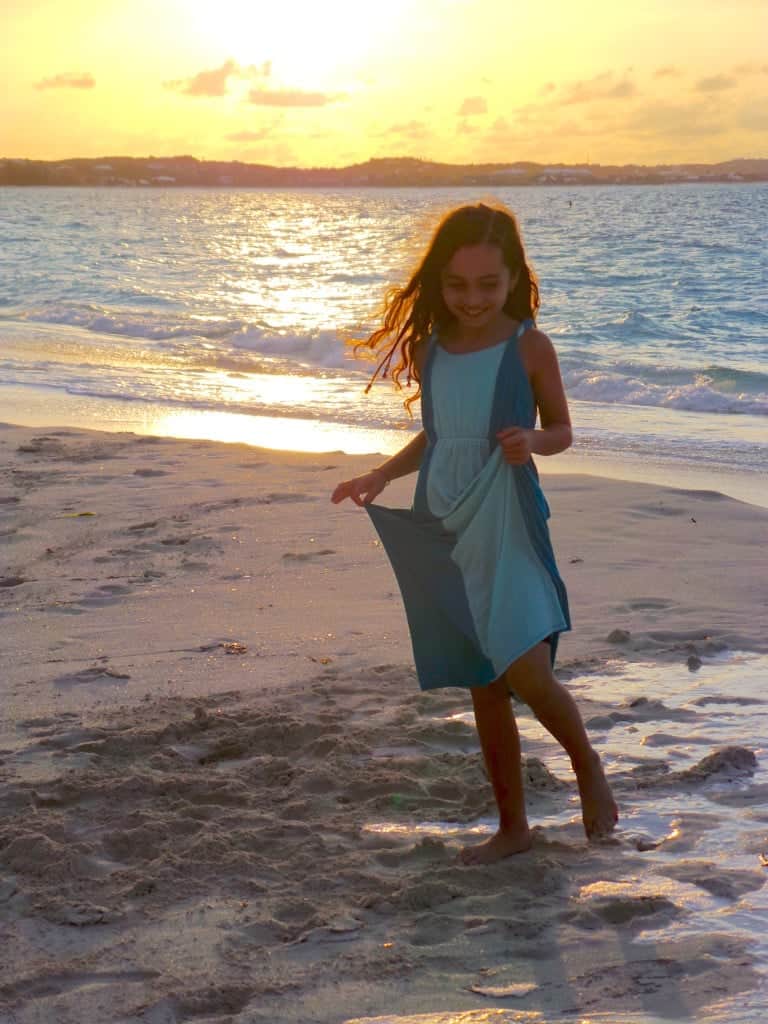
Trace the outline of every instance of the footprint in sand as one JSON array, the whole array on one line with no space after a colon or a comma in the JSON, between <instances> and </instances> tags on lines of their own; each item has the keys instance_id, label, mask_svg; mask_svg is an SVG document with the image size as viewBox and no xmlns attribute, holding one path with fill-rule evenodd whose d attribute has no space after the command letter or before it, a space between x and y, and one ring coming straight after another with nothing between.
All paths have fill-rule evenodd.
<instances>
[{"instance_id":1,"label":"footprint in sand","mask_svg":"<svg viewBox=\"0 0 768 1024\"><path fill-rule=\"evenodd\" d=\"M705 861L688 861L681 864L657 869L661 874L679 881L697 886L717 898L734 902L747 893L761 889L768 880L764 872L745 870L728 870L717 864Z\"/></svg>"},{"instance_id":2,"label":"footprint in sand","mask_svg":"<svg viewBox=\"0 0 768 1024\"><path fill-rule=\"evenodd\" d=\"M638 697L622 706L621 710L613 711L606 715L593 716L586 722L587 728L602 729L610 729L621 723L633 723L653 721L688 721L697 720L700 716L695 710L684 708L669 708L661 701L644 697Z\"/></svg>"},{"instance_id":3,"label":"footprint in sand","mask_svg":"<svg viewBox=\"0 0 768 1024\"><path fill-rule=\"evenodd\" d=\"M53 684L57 686L74 686L97 682L122 683L130 679L131 675L103 666L95 666L90 668L60 676L53 680Z\"/></svg>"},{"instance_id":4,"label":"footprint in sand","mask_svg":"<svg viewBox=\"0 0 768 1024\"><path fill-rule=\"evenodd\" d=\"M195 991L179 982L179 987L183 989L183 994L165 996L158 1002L151 1005L145 1005L142 1010L142 1019L147 1021L180 1022L189 1021L203 1017L207 1020L232 1019L232 1015L238 1014L260 995L260 990L249 987L230 984L214 985Z\"/></svg>"},{"instance_id":5,"label":"footprint in sand","mask_svg":"<svg viewBox=\"0 0 768 1024\"><path fill-rule=\"evenodd\" d=\"M626 603L625 607L631 610L660 610L669 608L673 606L674 602L667 599L650 597L648 598L637 598Z\"/></svg>"},{"instance_id":6,"label":"footprint in sand","mask_svg":"<svg viewBox=\"0 0 768 1024\"><path fill-rule=\"evenodd\" d=\"M290 503L308 501L313 500L311 496L307 494L299 492L274 492L262 496L255 500L254 504Z\"/></svg>"},{"instance_id":7,"label":"footprint in sand","mask_svg":"<svg viewBox=\"0 0 768 1024\"><path fill-rule=\"evenodd\" d=\"M19 445L16 451L23 454L37 454L60 455L66 451L65 447L61 442L50 436L41 436L32 439L26 444Z\"/></svg>"},{"instance_id":8,"label":"footprint in sand","mask_svg":"<svg viewBox=\"0 0 768 1024\"><path fill-rule=\"evenodd\" d=\"M566 911L562 916L561 920L575 927L586 930L602 929L606 923L616 926L630 926L647 927L647 918L658 916L666 921L682 914L682 908L662 895L653 894L633 897L620 895L593 898L586 900L583 906L573 910Z\"/></svg>"},{"instance_id":9,"label":"footprint in sand","mask_svg":"<svg viewBox=\"0 0 768 1024\"><path fill-rule=\"evenodd\" d=\"M10 588L19 586L29 581L26 577L19 576L0 577L0 588Z\"/></svg>"},{"instance_id":10,"label":"footprint in sand","mask_svg":"<svg viewBox=\"0 0 768 1024\"><path fill-rule=\"evenodd\" d=\"M283 561L294 562L300 562L312 560L316 558L336 554L335 550L331 549L320 549L316 551L300 552L286 552L282 555Z\"/></svg>"},{"instance_id":11,"label":"footprint in sand","mask_svg":"<svg viewBox=\"0 0 768 1024\"><path fill-rule=\"evenodd\" d=\"M47 970L39 974L26 977L21 981L4 986L3 994L8 999L51 997L73 992L81 988L87 990L113 983L118 984L126 982L143 983L160 977L159 972L147 970L103 971L92 972L76 971L65 971L53 972Z\"/></svg>"},{"instance_id":12,"label":"footprint in sand","mask_svg":"<svg viewBox=\"0 0 768 1024\"><path fill-rule=\"evenodd\" d=\"M644 737L641 741L641 746L653 746L674 747L682 745L694 745L713 746L713 741L712 737L700 736L689 736L677 735L659 732L650 734Z\"/></svg>"},{"instance_id":13,"label":"footprint in sand","mask_svg":"<svg viewBox=\"0 0 768 1024\"><path fill-rule=\"evenodd\" d=\"M685 509L673 506L659 504L657 505L639 505L630 510L630 514L640 517L656 516L669 517L681 516L687 514Z\"/></svg>"},{"instance_id":14,"label":"footprint in sand","mask_svg":"<svg viewBox=\"0 0 768 1024\"><path fill-rule=\"evenodd\" d=\"M116 603L122 598L133 592L131 587L119 584L104 584L94 590L89 592L77 601L78 605L86 607L99 607Z\"/></svg>"}]
</instances>

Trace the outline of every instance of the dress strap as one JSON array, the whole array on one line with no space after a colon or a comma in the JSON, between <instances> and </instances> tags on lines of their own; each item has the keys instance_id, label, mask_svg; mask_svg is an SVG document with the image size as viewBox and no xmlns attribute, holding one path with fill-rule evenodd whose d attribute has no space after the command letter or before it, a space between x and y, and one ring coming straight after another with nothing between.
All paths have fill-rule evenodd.
<instances>
[{"instance_id":1,"label":"dress strap","mask_svg":"<svg viewBox=\"0 0 768 1024\"><path fill-rule=\"evenodd\" d=\"M494 395L490 418L488 439L491 452L495 449L498 443L496 435L499 430L509 426L534 427L536 418L536 408L534 398L526 372L521 360L517 342L528 329L536 325L531 317L522 321L506 348L498 370Z\"/></svg>"},{"instance_id":2,"label":"dress strap","mask_svg":"<svg viewBox=\"0 0 768 1024\"><path fill-rule=\"evenodd\" d=\"M437 334L434 330L427 340L427 351L423 367L421 382L422 395L421 400L422 424L429 442L433 444L435 440L434 417L431 382L432 366L436 351Z\"/></svg>"}]
</instances>

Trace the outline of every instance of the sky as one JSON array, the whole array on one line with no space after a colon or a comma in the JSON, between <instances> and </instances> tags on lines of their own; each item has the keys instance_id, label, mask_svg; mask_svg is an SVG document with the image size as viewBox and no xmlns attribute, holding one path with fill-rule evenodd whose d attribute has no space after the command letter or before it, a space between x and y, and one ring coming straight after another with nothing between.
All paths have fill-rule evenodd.
<instances>
[{"instance_id":1,"label":"sky","mask_svg":"<svg viewBox=\"0 0 768 1024\"><path fill-rule=\"evenodd\" d=\"M710 163L741 157L768 158L768 0L383 0L3 0L0 11L0 156L58 160L75 157L192 155L201 158L305 167L345 166L380 157L413 157L450 163L503 163L527 160L545 163L643 164Z\"/></svg>"}]
</instances>

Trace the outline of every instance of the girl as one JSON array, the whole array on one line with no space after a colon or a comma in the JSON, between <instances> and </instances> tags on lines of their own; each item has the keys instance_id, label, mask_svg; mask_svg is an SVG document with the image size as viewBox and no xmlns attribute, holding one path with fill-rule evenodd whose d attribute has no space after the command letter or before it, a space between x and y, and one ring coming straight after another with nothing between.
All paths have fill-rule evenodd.
<instances>
[{"instance_id":1,"label":"girl","mask_svg":"<svg viewBox=\"0 0 768 1024\"><path fill-rule=\"evenodd\" d=\"M567 751L577 777L586 833L591 839L611 832L618 813L598 755L591 747L575 702L552 673L559 633L570 628L566 591L556 567L546 522L549 512L531 455L553 455L571 445L570 419L555 351L548 337L534 327L540 299L536 279L526 259L515 217L508 209L479 204L457 208L442 220L420 264L406 285L387 292L383 326L361 345L384 353L368 386L397 359L392 375L397 388L403 371L420 386L406 408L420 397L423 429L403 450L366 474L339 484L330 499L336 504L347 498L367 509L393 566L403 596L421 689L460 685L470 689L482 751L499 812L499 829L488 841L461 850L464 863L488 863L529 848L531 839L525 810L519 737L508 693L513 690ZM371 503L391 480L419 470L412 509L389 509Z\"/></svg>"}]
</instances>

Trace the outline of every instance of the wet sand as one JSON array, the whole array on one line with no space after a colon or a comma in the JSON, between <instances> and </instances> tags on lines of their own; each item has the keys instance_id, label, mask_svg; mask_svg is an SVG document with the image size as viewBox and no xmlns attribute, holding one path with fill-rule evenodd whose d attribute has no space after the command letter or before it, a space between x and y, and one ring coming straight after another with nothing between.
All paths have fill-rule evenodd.
<instances>
[{"instance_id":1,"label":"wet sand","mask_svg":"<svg viewBox=\"0 0 768 1024\"><path fill-rule=\"evenodd\" d=\"M729 691L673 702L667 692L625 693L599 678L622 680L622 666L651 663L678 679L736 651L768 652L768 590L764 573L768 511L723 496L579 475L545 476L555 546L574 612L574 632L562 638L559 673L571 686L593 733L600 738L625 821L613 842L587 845L580 827L574 777L555 746L520 707L530 819L538 826L532 851L487 868L463 867L456 857L460 845L488 828L493 808L463 690L419 694L394 577L363 511L327 500L336 482L376 463L375 457L283 453L243 446L82 431L0 427L0 1024L93 1022L319 1024L431 1014L430 1021L547 1021L570 1017L717 1020L728 1000L754 1000L762 985L763 955L737 927L695 927L696 915L747 906L766 880L768 793L754 736L717 732ZM750 826L714 854L705 844L725 806L740 808ZM652 810L679 803L679 828L648 828ZM389 504L408 504L413 481L399 481L384 492ZM642 749L610 738L644 731ZM759 711L763 699L752 689L742 705Z\"/></svg>"}]
</instances>

